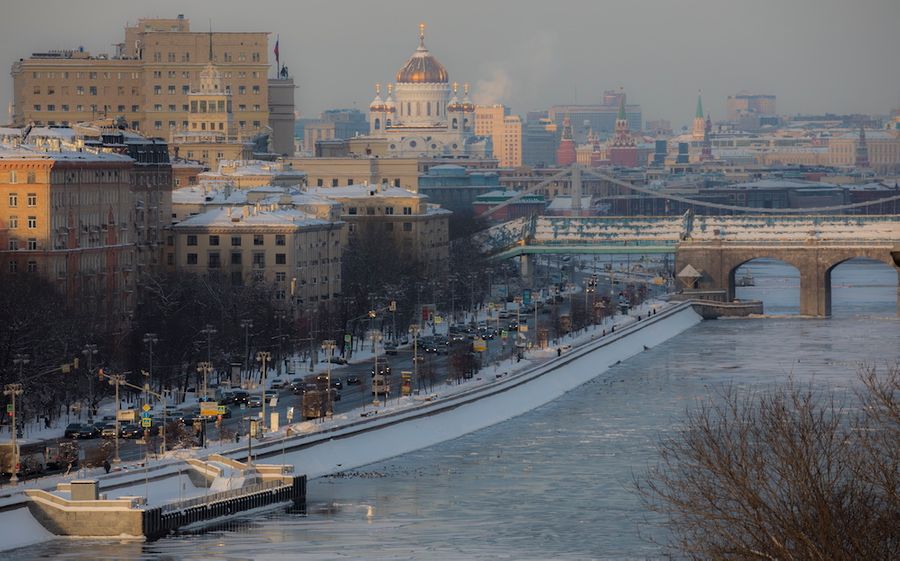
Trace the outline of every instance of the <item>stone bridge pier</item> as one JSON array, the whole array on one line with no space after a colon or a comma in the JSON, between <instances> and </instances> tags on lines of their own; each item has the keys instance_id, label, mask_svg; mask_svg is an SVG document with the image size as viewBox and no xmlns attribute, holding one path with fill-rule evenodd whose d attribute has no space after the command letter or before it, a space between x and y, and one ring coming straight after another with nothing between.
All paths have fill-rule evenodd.
<instances>
[{"instance_id":1,"label":"stone bridge pier","mask_svg":"<svg viewBox=\"0 0 900 561\"><path fill-rule=\"evenodd\" d=\"M699 290L723 290L729 302L735 298L735 272L743 264L755 259L765 258L776 259L794 266L800 272L800 314L815 317L827 317L831 315L831 277L833 269L840 264L854 258L868 258L888 264L898 273L898 297L897 312L900 317L900 245L877 243L840 244L819 242L814 240L799 244L755 244L719 241L696 242L688 240L678 244L676 252L676 276L689 265L699 273L693 286Z\"/></svg>"}]
</instances>

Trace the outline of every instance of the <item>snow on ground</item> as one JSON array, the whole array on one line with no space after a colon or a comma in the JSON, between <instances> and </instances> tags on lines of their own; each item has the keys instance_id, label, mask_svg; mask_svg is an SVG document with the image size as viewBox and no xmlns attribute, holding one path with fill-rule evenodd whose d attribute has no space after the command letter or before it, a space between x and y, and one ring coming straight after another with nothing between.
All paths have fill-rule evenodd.
<instances>
[{"instance_id":1,"label":"snow on ground","mask_svg":"<svg viewBox=\"0 0 900 561\"><path fill-rule=\"evenodd\" d=\"M9 510L0 512L0 550L10 550L54 539L56 536L44 528L31 514L27 506L19 509Z\"/></svg>"}]
</instances>

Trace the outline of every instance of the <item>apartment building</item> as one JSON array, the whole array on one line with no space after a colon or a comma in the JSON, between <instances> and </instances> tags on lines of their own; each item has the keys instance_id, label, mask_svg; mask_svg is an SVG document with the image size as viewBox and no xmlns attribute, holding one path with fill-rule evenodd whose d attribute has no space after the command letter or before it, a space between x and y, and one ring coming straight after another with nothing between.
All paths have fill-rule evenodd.
<instances>
[{"instance_id":1,"label":"apartment building","mask_svg":"<svg viewBox=\"0 0 900 561\"><path fill-rule=\"evenodd\" d=\"M236 134L247 137L270 130L270 110L293 119L293 80L286 76L273 79L274 87L280 90L270 104L268 32L221 32L191 31L189 19L179 16L171 19L142 18L134 25L126 26L124 41L117 44L115 53L94 55L81 49L35 53L14 63L12 69L14 95L13 118L16 125L65 125L107 117L122 116L132 129L170 141L176 132L189 129L191 91L197 91L203 70L212 62L221 73L221 78L232 99ZM278 126L274 130L286 138L272 138L272 145L281 148L292 145L292 127Z\"/></svg>"},{"instance_id":2,"label":"apartment building","mask_svg":"<svg viewBox=\"0 0 900 561\"><path fill-rule=\"evenodd\" d=\"M513 115L509 115L509 110L504 105L476 105L475 110L475 134L481 136L486 136L492 138L493 156L499 160L500 167L518 167L522 165L523 158L522 137L523 128L520 117Z\"/></svg>"}]
</instances>

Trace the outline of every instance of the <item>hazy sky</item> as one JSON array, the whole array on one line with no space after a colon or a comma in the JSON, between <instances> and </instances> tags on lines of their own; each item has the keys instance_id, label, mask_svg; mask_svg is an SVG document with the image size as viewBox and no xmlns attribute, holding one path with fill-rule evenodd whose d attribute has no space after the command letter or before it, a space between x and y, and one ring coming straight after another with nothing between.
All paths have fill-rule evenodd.
<instances>
[{"instance_id":1,"label":"hazy sky","mask_svg":"<svg viewBox=\"0 0 900 561\"><path fill-rule=\"evenodd\" d=\"M143 16L172 17L184 12L195 30L207 30L210 17L216 30L273 32L269 57L276 33L280 34L282 58L299 84L295 101L302 116L313 117L326 108L355 106L365 110L373 95L373 83L389 81L417 45L418 22L427 23L426 45L448 70L451 81L471 82L476 101L504 103L520 114L559 103L597 103L603 90L623 86L632 102L642 104L644 119L669 118L678 127L693 118L696 92L701 87L706 107L714 119L723 117L726 95L742 90L777 94L779 113L818 112L886 114L900 103L900 0L485 0L397 1L283 0L155 0L148 2L113 0L4 0L0 13L0 52L4 66L35 51L84 47L94 53L113 51L112 44L123 40L125 23ZM0 102L5 109L12 96L11 79L7 71L0 76Z\"/></svg>"}]
</instances>

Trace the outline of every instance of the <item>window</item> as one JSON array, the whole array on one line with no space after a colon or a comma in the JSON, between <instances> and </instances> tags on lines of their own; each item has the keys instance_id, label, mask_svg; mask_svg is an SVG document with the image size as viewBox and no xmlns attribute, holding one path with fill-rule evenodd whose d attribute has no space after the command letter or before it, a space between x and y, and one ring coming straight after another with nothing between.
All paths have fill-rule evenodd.
<instances>
[{"instance_id":1,"label":"window","mask_svg":"<svg viewBox=\"0 0 900 561\"><path fill-rule=\"evenodd\" d=\"M175 264L174 255L173 253L169 253L168 255L167 253L167 265L172 266L176 265Z\"/></svg>"},{"instance_id":2,"label":"window","mask_svg":"<svg viewBox=\"0 0 900 561\"><path fill-rule=\"evenodd\" d=\"M413 231L412 230L412 223L410 222L404 222L403 225L403 230L407 232Z\"/></svg>"},{"instance_id":3,"label":"window","mask_svg":"<svg viewBox=\"0 0 900 561\"><path fill-rule=\"evenodd\" d=\"M187 245L190 246L197 246L198 240L197 236L195 235L188 235L187 238Z\"/></svg>"},{"instance_id":4,"label":"window","mask_svg":"<svg viewBox=\"0 0 900 561\"><path fill-rule=\"evenodd\" d=\"M285 246L286 244L286 239L285 235L281 234L277 234L275 237L275 242L277 246Z\"/></svg>"},{"instance_id":5,"label":"window","mask_svg":"<svg viewBox=\"0 0 900 561\"><path fill-rule=\"evenodd\" d=\"M186 94L185 95L189 93L189 86L187 85L182 85L182 94Z\"/></svg>"},{"instance_id":6,"label":"window","mask_svg":"<svg viewBox=\"0 0 900 561\"><path fill-rule=\"evenodd\" d=\"M36 238L29 238L27 241L27 249L31 251L34 251L38 249L37 242Z\"/></svg>"},{"instance_id":7,"label":"window","mask_svg":"<svg viewBox=\"0 0 900 561\"><path fill-rule=\"evenodd\" d=\"M384 212L387 215L393 215L394 213L394 207L385 207Z\"/></svg>"},{"instance_id":8,"label":"window","mask_svg":"<svg viewBox=\"0 0 900 561\"><path fill-rule=\"evenodd\" d=\"M317 181L317 185L318 187L322 187L324 182L322 178L318 178Z\"/></svg>"},{"instance_id":9,"label":"window","mask_svg":"<svg viewBox=\"0 0 900 561\"><path fill-rule=\"evenodd\" d=\"M157 95L161 95L162 91L162 89L161 85L154 85L153 90L154 94Z\"/></svg>"},{"instance_id":10,"label":"window","mask_svg":"<svg viewBox=\"0 0 900 561\"><path fill-rule=\"evenodd\" d=\"M351 178L350 177L347 181L347 185L350 186L352 186L354 184L354 180Z\"/></svg>"},{"instance_id":11,"label":"window","mask_svg":"<svg viewBox=\"0 0 900 561\"><path fill-rule=\"evenodd\" d=\"M16 216L10 216L8 220L8 227L11 229L17 229L18 227L18 217Z\"/></svg>"},{"instance_id":12,"label":"window","mask_svg":"<svg viewBox=\"0 0 900 561\"><path fill-rule=\"evenodd\" d=\"M260 88L258 85L254 85L252 88L252 93L255 94L259 94L260 92Z\"/></svg>"},{"instance_id":13,"label":"window","mask_svg":"<svg viewBox=\"0 0 900 561\"><path fill-rule=\"evenodd\" d=\"M97 87L95 86L90 86L89 88L89 92L91 96L96 96L97 94Z\"/></svg>"},{"instance_id":14,"label":"window","mask_svg":"<svg viewBox=\"0 0 900 561\"><path fill-rule=\"evenodd\" d=\"M366 210L366 214L369 215L374 215L375 213L375 207L367 207Z\"/></svg>"},{"instance_id":15,"label":"window","mask_svg":"<svg viewBox=\"0 0 900 561\"><path fill-rule=\"evenodd\" d=\"M35 193L28 193L27 196L27 206L29 207L33 207L37 206L37 194Z\"/></svg>"},{"instance_id":16,"label":"window","mask_svg":"<svg viewBox=\"0 0 900 561\"><path fill-rule=\"evenodd\" d=\"M18 203L18 197L17 193L9 193L9 207L17 207ZM16 172L11 170L10 175L10 183L16 183Z\"/></svg>"},{"instance_id":17,"label":"window","mask_svg":"<svg viewBox=\"0 0 900 561\"><path fill-rule=\"evenodd\" d=\"M338 179L334 178L333 180L332 178L332 187L337 187L338 185Z\"/></svg>"},{"instance_id":18,"label":"window","mask_svg":"<svg viewBox=\"0 0 900 561\"><path fill-rule=\"evenodd\" d=\"M41 111L41 105L37 104L33 106L34 110L34 111L38 112Z\"/></svg>"},{"instance_id":19,"label":"window","mask_svg":"<svg viewBox=\"0 0 900 561\"><path fill-rule=\"evenodd\" d=\"M276 300L285 300L286 298L286 291L283 289L278 289L280 290L276 290L275 295Z\"/></svg>"},{"instance_id":20,"label":"window","mask_svg":"<svg viewBox=\"0 0 900 561\"><path fill-rule=\"evenodd\" d=\"M209 238L209 242L208 242L210 246L219 246L219 242L220 240L218 235L210 235Z\"/></svg>"},{"instance_id":21,"label":"window","mask_svg":"<svg viewBox=\"0 0 900 561\"><path fill-rule=\"evenodd\" d=\"M162 121L158 121L158 120L154 122L154 128L158 130L160 130L162 127Z\"/></svg>"},{"instance_id":22,"label":"window","mask_svg":"<svg viewBox=\"0 0 900 561\"><path fill-rule=\"evenodd\" d=\"M242 240L241 236L232 236L231 239L231 245L237 247L237 246L241 246L241 240Z\"/></svg>"},{"instance_id":23,"label":"window","mask_svg":"<svg viewBox=\"0 0 900 561\"><path fill-rule=\"evenodd\" d=\"M232 252L231 255L230 263L233 265L241 265L242 263L242 253L240 252Z\"/></svg>"},{"instance_id":24,"label":"window","mask_svg":"<svg viewBox=\"0 0 900 561\"><path fill-rule=\"evenodd\" d=\"M117 111L121 113L124 113L126 110L126 106L122 104L119 104L117 107Z\"/></svg>"},{"instance_id":25,"label":"window","mask_svg":"<svg viewBox=\"0 0 900 561\"><path fill-rule=\"evenodd\" d=\"M33 94L36 95L40 95L41 91L40 86L37 85L33 87Z\"/></svg>"},{"instance_id":26,"label":"window","mask_svg":"<svg viewBox=\"0 0 900 561\"><path fill-rule=\"evenodd\" d=\"M257 120L255 120L253 121L253 125L255 128L259 128L261 125L261 121Z\"/></svg>"},{"instance_id":27,"label":"window","mask_svg":"<svg viewBox=\"0 0 900 561\"><path fill-rule=\"evenodd\" d=\"M219 252L210 252L208 256L208 268L213 269L219 269L221 264Z\"/></svg>"},{"instance_id":28,"label":"window","mask_svg":"<svg viewBox=\"0 0 900 561\"><path fill-rule=\"evenodd\" d=\"M412 213L412 208L410 207L404 207L403 210L403 215L411 215Z\"/></svg>"},{"instance_id":29,"label":"window","mask_svg":"<svg viewBox=\"0 0 900 561\"><path fill-rule=\"evenodd\" d=\"M61 111L64 112L68 112L69 110L69 105L67 104L62 104L61 107Z\"/></svg>"},{"instance_id":30,"label":"window","mask_svg":"<svg viewBox=\"0 0 900 561\"><path fill-rule=\"evenodd\" d=\"M186 256L186 264L189 265L196 265L198 261L198 257L196 253L188 253Z\"/></svg>"},{"instance_id":31,"label":"window","mask_svg":"<svg viewBox=\"0 0 900 561\"><path fill-rule=\"evenodd\" d=\"M253 242L255 246L260 246L264 245L264 235L259 234L255 234L254 237Z\"/></svg>"},{"instance_id":32,"label":"window","mask_svg":"<svg viewBox=\"0 0 900 561\"><path fill-rule=\"evenodd\" d=\"M8 264L8 269L9 273L16 273L17 271L17 262L13 260L10 260Z\"/></svg>"},{"instance_id":33,"label":"window","mask_svg":"<svg viewBox=\"0 0 900 561\"><path fill-rule=\"evenodd\" d=\"M37 271L37 262L34 260L29 260L27 263L27 272L32 273L36 273Z\"/></svg>"},{"instance_id":34,"label":"window","mask_svg":"<svg viewBox=\"0 0 900 561\"><path fill-rule=\"evenodd\" d=\"M131 111L134 112L139 112L139 106L137 105L132 105L131 107Z\"/></svg>"},{"instance_id":35,"label":"window","mask_svg":"<svg viewBox=\"0 0 900 561\"><path fill-rule=\"evenodd\" d=\"M29 216L27 219L27 225L28 229L36 229L37 227L37 217L35 216Z\"/></svg>"},{"instance_id":36,"label":"window","mask_svg":"<svg viewBox=\"0 0 900 561\"><path fill-rule=\"evenodd\" d=\"M18 240L16 239L10 239L8 242L8 250L13 251L19 250L18 249Z\"/></svg>"},{"instance_id":37,"label":"window","mask_svg":"<svg viewBox=\"0 0 900 561\"><path fill-rule=\"evenodd\" d=\"M348 214L351 215L357 215L357 207L349 207L348 210Z\"/></svg>"},{"instance_id":38,"label":"window","mask_svg":"<svg viewBox=\"0 0 900 561\"><path fill-rule=\"evenodd\" d=\"M282 253L277 253L275 256L275 261L276 265L285 265L286 263L286 254Z\"/></svg>"},{"instance_id":39,"label":"window","mask_svg":"<svg viewBox=\"0 0 900 561\"><path fill-rule=\"evenodd\" d=\"M167 90L169 95L173 95L176 93L176 89L175 85L169 85Z\"/></svg>"},{"instance_id":40,"label":"window","mask_svg":"<svg viewBox=\"0 0 900 561\"><path fill-rule=\"evenodd\" d=\"M285 282L286 278L286 273L282 271L283 272L276 272L275 277L276 282Z\"/></svg>"},{"instance_id":41,"label":"window","mask_svg":"<svg viewBox=\"0 0 900 561\"><path fill-rule=\"evenodd\" d=\"M246 87L242 85L238 87L238 92L241 96L242 95L246 94Z\"/></svg>"},{"instance_id":42,"label":"window","mask_svg":"<svg viewBox=\"0 0 900 561\"><path fill-rule=\"evenodd\" d=\"M254 268L265 268L265 252L254 252L253 255L253 264L252 262Z\"/></svg>"}]
</instances>

